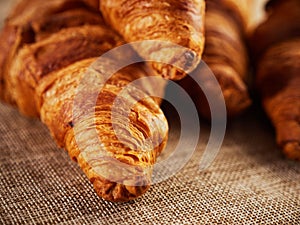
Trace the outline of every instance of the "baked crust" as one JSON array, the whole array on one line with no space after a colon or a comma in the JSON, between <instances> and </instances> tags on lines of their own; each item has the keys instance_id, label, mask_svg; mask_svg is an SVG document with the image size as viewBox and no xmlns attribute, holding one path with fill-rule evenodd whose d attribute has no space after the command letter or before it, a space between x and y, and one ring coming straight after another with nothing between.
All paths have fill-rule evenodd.
<instances>
[{"instance_id":1,"label":"baked crust","mask_svg":"<svg viewBox=\"0 0 300 225\"><path fill-rule=\"evenodd\" d=\"M135 46L135 50L144 58L166 61L173 65L177 63L188 72L193 71L196 67L200 60L202 55L204 44L204 18L205 4L204 0L165 0L161 1L151 0L152 1L118 0L113 1L107 0L100 0L100 9L107 23L111 25L117 32L122 35L127 42L132 42L148 40L165 41L170 43L162 43L158 44L148 43L144 43ZM158 74L170 79L178 80L183 78L186 74L172 66L165 64L155 62L151 64ZM174 48L174 44L187 48L184 54L181 49Z\"/></svg>"}]
</instances>

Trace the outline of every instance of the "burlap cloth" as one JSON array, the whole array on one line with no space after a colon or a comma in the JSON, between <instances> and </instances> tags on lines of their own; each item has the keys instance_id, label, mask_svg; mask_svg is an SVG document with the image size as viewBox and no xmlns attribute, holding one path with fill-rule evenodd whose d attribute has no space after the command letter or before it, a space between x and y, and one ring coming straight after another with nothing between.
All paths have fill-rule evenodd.
<instances>
[{"instance_id":1,"label":"burlap cloth","mask_svg":"<svg viewBox=\"0 0 300 225\"><path fill-rule=\"evenodd\" d=\"M300 163L286 160L274 143L274 134L272 128L259 108L252 108L244 116L229 123L224 143L214 163L205 171L199 171L199 163L209 132L209 126L201 122L201 139L198 147L194 155L184 168L174 176L161 183L155 185L142 197L132 202L119 204L107 202L99 198L93 190L92 186L76 163L72 162L66 152L56 147L48 132L46 127L37 120L22 117L16 110L8 106L0 104L0 202L0 224L151 224L300 224ZM178 131L178 125L167 108L167 113L170 120L171 130L169 146L175 145ZM5 13L7 1L0 1L0 7Z\"/></svg>"}]
</instances>

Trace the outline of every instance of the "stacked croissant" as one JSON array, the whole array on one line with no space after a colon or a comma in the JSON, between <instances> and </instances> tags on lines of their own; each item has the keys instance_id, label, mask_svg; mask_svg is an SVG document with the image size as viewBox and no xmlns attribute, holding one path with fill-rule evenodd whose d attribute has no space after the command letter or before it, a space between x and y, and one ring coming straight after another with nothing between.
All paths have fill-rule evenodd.
<instances>
[{"instance_id":1,"label":"stacked croissant","mask_svg":"<svg viewBox=\"0 0 300 225\"><path fill-rule=\"evenodd\" d=\"M186 72L197 71L194 76L205 76L199 65L202 58L213 72L219 82L225 101L228 116L232 117L240 114L251 105L251 101L247 87L251 78L248 72L251 59L256 71L255 84L261 95L263 105L277 132L277 141L289 158L300 159L300 31L300 2L296 0L272 0L267 5L268 19L253 31L249 31L251 16L249 10L255 2L242 0L169 0L159 1L151 0L143 1L121 0L54 0L50 1L34 0L29 1L21 0L9 14L0 36L0 96L3 101L17 107L22 114L32 117L38 117L49 129L57 145L67 150L71 158L77 162L92 183L98 195L106 200L118 202L137 198L148 190L151 182L151 172L157 157L165 147L168 139L168 123L160 107L161 102L157 97L139 98L165 91L165 84L148 79L137 86L131 85L126 96L119 105L112 122L113 102L131 82L144 77L159 77L175 80L187 90L194 100L200 115L209 119L211 113L204 92L194 84ZM136 57L145 58L149 56L158 61L136 63L120 69L104 83L106 72L103 63L95 63L101 55L124 44L144 40L154 40L172 43L184 47L187 51L179 52L171 44L158 45L148 42L142 42L138 47L134 46L121 54L116 54L111 57L110 65L128 58ZM81 81L87 77L102 84L101 90L86 85ZM85 105L79 111L74 110L75 104L92 105L92 116L85 116ZM181 65L185 70L160 62L166 56L169 61ZM84 93L78 94L79 85ZM132 106L128 114L127 105ZM208 85L208 90L215 88ZM114 133L117 127L119 134ZM250 47L248 51L247 40ZM252 53L250 59L248 52Z\"/></svg>"}]
</instances>

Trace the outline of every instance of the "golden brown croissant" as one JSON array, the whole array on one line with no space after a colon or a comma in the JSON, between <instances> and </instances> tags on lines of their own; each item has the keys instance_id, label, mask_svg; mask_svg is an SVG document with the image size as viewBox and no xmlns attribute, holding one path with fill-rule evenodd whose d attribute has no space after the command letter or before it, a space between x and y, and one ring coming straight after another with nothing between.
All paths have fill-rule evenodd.
<instances>
[{"instance_id":1,"label":"golden brown croissant","mask_svg":"<svg viewBox=\"0 0 300 225\"><path fill-rule=\"evenodd\" d=\"M246 84L248 68L248 55L245 42L245 36L248 22L247 20L248 16L245 11L245 1L227 0L218 1L212 0L208 0L206 4L205 25L205 46L203 55L203 59L216 77L222 90L227 110L227 114L230 116L234 116L239 114L245 110L251 103ZM209 118L211 112L207 100L200 87L189 77L188 77L179 82L190 94L193 98L199 111L204 117ZM206 76L199 67L193 74L192 76ZM208 87L208 92L212 92L216 87L203 83Z\"/></svg>"},{"instance_id":2,"label":"golden brown croissant","mask_svg":"<svg viewBox=\"0 0 300 225\"><path fill-rule=\"evenodd\" d=\"M94 0L56 0L50 1L46 4L41 0L33 0L28 2L24 1L20 1L11 12L10 12L3 29L0 38L0 91L0 97L9 103L13 104L9 91L5 91L7 85L5 84L6 80L5 76L7 76L10 65L15 55L21 47L25 44L33 43L48 32L51 33L51 29L61 29L65 26L66 27L76 26L82 24L96 24L102 21L102 17L94 13L98 7L98 1ZM73 21L72 16L68 13L71 9L84 11L85 15L79 20ZM54 21L59 23L58 24L57 28L53 28ZM45 20L44 27L40 27L44 22L39 20ZM68 14L70 16L64 16L64 13Z\"/></svg>"},{"instance_id":3,"label":"golden brown croissant","mask_svg":"<svg viewBox=\"0 0 300 225\"><path fill-rule=\"evenodd\" d=\"M300 68L300 2L297 0L272 0L267 5L268 18L255 31L251 39L251 44L257 64L256 73L256 81L257 87L261 94L263 106L267 114L270 118L276 130L278 146L282 147L286 156L292 159L300 160Z\"/></svg>"},{"instance_id":4,"label":"golden brown croissant","mask_svg":"<svg viewBox=\"0 0 300 225\"><path fill-rule=\"evenodd\" d=\"M179 61L183 54L185 58L184 62L180 62L180 67L185 69L187 72L191 72L197 65L201 58L204 42L204 38L203 21L205 5L204 0L165 0L161 1L153 0L144 1L122 0L100 0L100 9L107 23L122 35L127 42L131 42L147 40L155 40L171 42L172 44L163 43L156 45L144 43L135 48L141 56L148 59L151 58L157 61L161 59L166 59L173 64ZM186 74L174 67L164 64L155 62L151 64L157 72L164 77L177 80L183 78ZM178 49L174 48L173 43L187 48L187 50L183 53Z\"/></svg>"},{"instance_id":5,"label":"golden brown croissant","mask_svg":"<svg viewBox=\"0 0 300 225\"><path fill-rule=\"evenodd\" d=\"M73 7L59 7L72 1L54 1L59 3L53 12L53 2L47 3L38 0L34 5L26 5L24 0L16 8L19 12L10 14L17 16L20 23L13 23L15 17L11 15L5 26L0 38L5 44L1 44L1 72L0 76L3 81L0 92L2 97L7 101L16 105L23 114L30 116L40 116L41 120L46 124L58 145L66 149L73 160L77 161L82 169L93 184L96 191L102 198L112 201L127 201L142 195L149 188L152 168L158 154L163 150L167 140L168 124L155 98L142 98L154 93L152 85L160 91L164 88L163 84L150 82L151 81L128 87L128 95L122 99L117 111L113 114L114 101L126 85L137 79L151 75L151 71L142 63L128 66L114 74L105 84L100 93L100 86L87 85L81 80L94 78L96 83L101 83L105 76L106 67L98 63L94 63L98 56L117 46L126 44L120 37L103 23L100 14L96 15L85 1L75 1L81 4L70 5ZM110 66L124 58L135 57L135 51L128 50L121 55L115 55ZM42 3L45 14L33 14L27 15L22 9L38 13L33 7L39 8ZM85 102L90 106L91 114L86 113ZM127 114L126 106L131 106L129 114ZM19 18L24 13L24 19ZM80 20L73 19L78 16Z\"/></svg>"},{"instance_id":6,"label":"golden brown croissant","mask_svg":"<svg viewBox=\"0 0 300 225\"><path fill-rule=\"evenodd\" d=\"M78 8L86 8L96 11L99 6L99 0L52 0L45 4L45 2L41 0L32 0L30 1L19 1L17 5L14 8L9 14L6 20L9 24L14 25L25 25L34 21L43 17L48 17L54 14L68 10Z\"/></svg>"},{"instance_id":7,"label":"golden brown croissant","mask_svg":"<svg viewBox=\"0 0 300 225\"><path fill-rule=\"evenodd\" d=\"M267 3L266 7L267 19L256 28L251 38L251 48L252 52L257 60L268 48L275 44L286 40L291 38L300 36L299 22L300 16L300 2L296 0L288 0L284 1L278 0L272 0Z\"/></svg>"}]
</instances>

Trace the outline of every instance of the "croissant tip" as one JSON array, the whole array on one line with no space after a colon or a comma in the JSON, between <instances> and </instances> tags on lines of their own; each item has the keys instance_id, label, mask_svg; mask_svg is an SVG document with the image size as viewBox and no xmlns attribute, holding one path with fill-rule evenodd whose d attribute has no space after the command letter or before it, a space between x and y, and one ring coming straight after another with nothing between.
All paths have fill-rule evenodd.
<instances>
[{"instance_id":1,"label":"croissant tip","mask_svg":"<svg viewBox=\"0 0 300 225\"><path fill-rule=\"evenodd\" d=\"M287 158L293 159L299 161L300 161L300 142L294 141L293 142L289 142L284 145L283 148L284 154L285 154Z\"/></svg>"},{"instance_id":2,"label":"croissant tip","mask_svg":"<svg viewBox=\"0 0 300 225\"><path fill-rule=\"evenodd\" d=\"M226 95L224 96L227 110L228 116L229 117L234 117L240 115L244 112L251 106L252 102L252 101L248 95L248 93L239 92L235 92L233 93L229 93L229 95Z\"/></svg>"},{"instance_id":3,"label":"croissant tip","mask_svg":"<svg viewBox=\"0 0 300 225\"><path fill-rule=\"evenodd\" d=\"M146 184L139 186L138 184L135 186L130 186L119 183L112 182L98 178L96 178L93 183L94 187L95 190L98 195L105 200L112 202L127 202L135 199L139 197L145 193L150 187L151 186Z\"/></svg>"}]
</instances>

